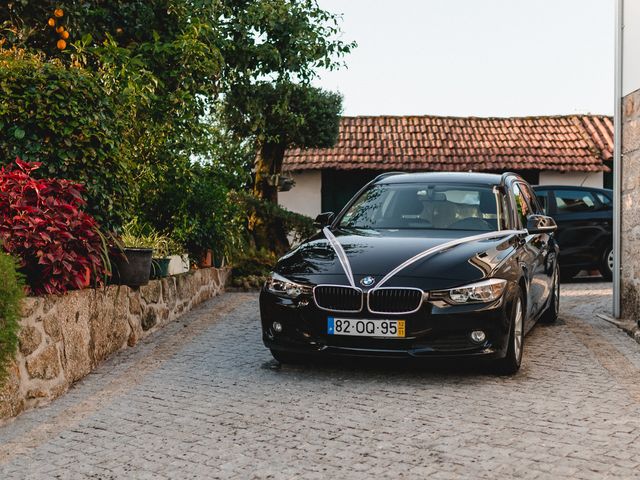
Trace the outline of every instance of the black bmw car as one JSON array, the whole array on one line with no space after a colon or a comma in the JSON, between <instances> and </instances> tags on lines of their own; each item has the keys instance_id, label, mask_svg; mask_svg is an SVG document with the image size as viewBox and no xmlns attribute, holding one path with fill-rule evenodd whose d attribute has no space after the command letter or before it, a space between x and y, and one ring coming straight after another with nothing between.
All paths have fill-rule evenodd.
<instances>
[{"instance_id":1,"label":"black bmw car","mask_svg":"<svg viewBox=\"0 0 640 480\"><path fill-rule=\"evenodd\" d=\"M539 318L550 322L557 319L559 304L558 248L553 235L556 225L552 218L545 216L530 186L517 174L436 173L382 174L364 187L338 215L323 213L316 220L321 231L281 258L261 292L260 307L264 342L278 362L292 362L311 355L414 357L462 357L491 359L498 373L514 373L520 368L525 335Z\"/></svg>"}]
</instances>

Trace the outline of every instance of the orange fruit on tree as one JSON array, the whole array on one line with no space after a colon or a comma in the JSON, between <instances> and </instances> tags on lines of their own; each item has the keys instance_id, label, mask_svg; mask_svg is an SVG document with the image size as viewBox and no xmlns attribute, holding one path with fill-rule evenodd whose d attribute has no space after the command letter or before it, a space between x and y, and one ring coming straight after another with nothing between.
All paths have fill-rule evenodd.
<instances>
[{"instance_id":1,"label":"orange fruit on tree","mask_svg":"<svg viewBox=\"0 0 640 480\"><path fill-rule=\"evenodd\" d=\"M55 17L60 18L64 15L64 13L63 9L59 8L56 8L54 11L54 13Z\"/></svg>"},{"instance_id":2,"label":"orange fruit on tree","mask_svg":"<svg viewBox=\"0 0 640 480\"><path fill-rule=\"evenodd\" d=\"M56 28L56 32L60 34L65 31L64 27L63 26L59 26Z\"/></svg>"},{"instance_id":3,"label":"orange fruit on tree","mask_svg":"<svg viewBox=\"0 0 640 480\"><path fill-rule=\"evenodd\" d=\"M59 50L63 50L65 49L67 45L65 40L61 39L57 41L57 47Z\"/></svg>"},{"instance_id":4,"label":"orange fruit on tree","mask_svg":"<svg viewBox=\"0 0 640 480\"><path fill-rule=\"evenodd\" d=\"M62 39L66 39L65 40L69 38L69 32L67 31L63 31L61 35Z\"/></svg>"},{"instance_id":5,"label":"orange fruit on tree","mask_svg":"<svg viewBox=\"0 0 640 480\"><path fill-rule=\"evenodd\" d=\"M47 23L50 27L54 27L56 23L56 20L53 18L49 18Z\"/></svg>"}]
</instances>

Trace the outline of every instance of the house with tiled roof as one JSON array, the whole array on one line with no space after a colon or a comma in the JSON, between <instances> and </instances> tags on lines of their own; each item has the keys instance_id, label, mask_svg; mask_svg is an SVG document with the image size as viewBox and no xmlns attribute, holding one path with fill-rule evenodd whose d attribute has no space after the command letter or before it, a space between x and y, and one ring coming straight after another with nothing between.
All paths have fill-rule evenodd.
<instances>
[{"instance_id":1,"label":"house with tiled roof","mask_svg":"<svg viewBox=\"0 0 640 480\"><path fill-rule=\"evenodd\" d=\"M379 174L388 171L461 171L492 172L515 171L533 184L558 184L602 187L608 182L613 154L613 123L611 117L591 115L572 115L566 116L491 118L424 116L370 116L342 117L338 141L334 147L321 149L291 149L286 152L282 172L296 182L291 190L279 193L279 201L285 208L314 217L322 211L339 211L353 194L367 182Z\"/></svg>"}]
</instances>

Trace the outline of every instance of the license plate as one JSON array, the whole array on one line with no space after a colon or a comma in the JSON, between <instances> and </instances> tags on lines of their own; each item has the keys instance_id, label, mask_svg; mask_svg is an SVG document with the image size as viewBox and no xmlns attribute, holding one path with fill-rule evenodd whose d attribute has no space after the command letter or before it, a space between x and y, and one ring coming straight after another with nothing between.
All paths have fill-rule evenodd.
<instances>
[{"instance_id":1,"label":"license plate","mask_svg":"<svg viewBox=\"0 0 640 480\"><path fill-rule=\"evenodd\" d=\"M405 320L380 320L350 319L328 317L328 321L327 334L332 335L364 336L388 338L401 338L405 337Z\"/></svg>"}]
</instances>

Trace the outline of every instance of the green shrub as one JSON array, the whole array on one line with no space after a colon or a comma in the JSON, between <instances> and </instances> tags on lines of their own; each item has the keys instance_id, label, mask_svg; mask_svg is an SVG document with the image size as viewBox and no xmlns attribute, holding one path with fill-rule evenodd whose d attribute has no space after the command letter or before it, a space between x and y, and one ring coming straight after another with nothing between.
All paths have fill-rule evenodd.
<instances>
[{"instance_id":1,"label":"green shrub","mask_svg":"<svg viewBox=\"0 0 640 480\"><path fill-rule=\"evenodd\" d=\"M0 385L5 377L8 364L15 352L17 347L21 302L24 296L24 286L22 277L16 272L17 266L16 261L11 257L4 253L0 253L0 295Z\"/></svg>"},{"instance_id":2,"label":"green shrub","mask_svg":"<svg viewBox=\"0 0 640 480\"><path fill-rule=\"evenodd\" d=\"M232 286L237 287L244 288L245 290L258 289L262 287L276 263L278 258L276 254L265 249L259 249L251 248L244 252L236 261L233 266L232 275Z\"/></svg>"},{"instance_id":3,"label":"green shrub","mask_svg":"<svg viewBox=\"0 0 640 480\"><path fill-rule=\"evenodd\" d=\"M87 191L88 211L104 226L120 225L121 215L126 211L132 180L124 142L125 122L118 110L113 97L107 94L93 75L79 68L65 66L55 61L44 61L38 57L18 52L0 52L0 163L12 163L18 155L24 161L38 161L43 163L42 176L68 179L86 185Z\"/></svg>"},{"instance_id":4,"label":"green shrub","mask_svg":"<svg viewBox=\"0 0 640 480\"><path fill-rule=\"evenodd\" d=\"M139 216L144 223L152 224L157 230L166 234L185 247L193 259L198 259L208 249L212 249L215 256L224 255L229 263L243 250L245 242L245 223L242 206L231 197L230 183L224 168L192 162L188 159L176 159L173 163L157 165L153 171L141 178L140 197L137 203Z\"/></svg>"},{"instance_id":5,"label":"green shrub","mask_svg":"<svg viewBox=\"0 0 640 480\"><path fill-rule=\"evenodd\" d=\"M313 219L304 215L294 212L288 210L275 203L260 199L246 192L237 192L235 201L242 205L242 209L250 215L255 215L260 218L270 219L269 220L283 229L284 233L292 238L294 244L298 243L316 233L318 230L313 223Z\"/></svg>"}]
</instances>

